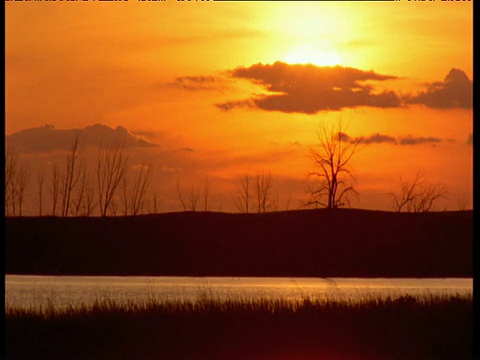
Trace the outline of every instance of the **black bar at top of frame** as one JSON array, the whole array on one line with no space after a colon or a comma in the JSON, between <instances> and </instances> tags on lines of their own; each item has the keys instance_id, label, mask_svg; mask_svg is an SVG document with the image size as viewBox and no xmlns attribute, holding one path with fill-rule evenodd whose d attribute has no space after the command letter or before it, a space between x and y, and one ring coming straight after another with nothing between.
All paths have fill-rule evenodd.
<instances>
[{"instance_id":1,"label":"black bar at top of frame","mask_svg":"<svg viewBox=\"0 0 480 360\"><path fill-rule=\"evenodd\" d=\"M211 1L218 2L397 2L401 0L213 0Z\"/></svg>"},{"instance_id":2,"label":"black bar at top of frame","mask_svg":"<svg viewBox=\"0 0 480 360\"><path fill-rule=\"evenodd\" d=\"M213 0L211 1L218 2L397 2L401 0Z\"/></svg>"}]
</instances>

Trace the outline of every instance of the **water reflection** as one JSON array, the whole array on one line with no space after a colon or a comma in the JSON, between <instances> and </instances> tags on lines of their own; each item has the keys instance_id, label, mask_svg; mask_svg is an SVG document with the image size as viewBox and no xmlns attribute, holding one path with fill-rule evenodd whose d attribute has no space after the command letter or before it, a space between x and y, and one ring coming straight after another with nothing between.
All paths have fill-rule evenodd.
<instances>
[{"instance_id":1,"label":"water reflection","mask_svg":"<svg viewBox=\"0 0 480 360\"><path fill-rule=\"evenodd\" d=\"M383 278L368 279L364 278L304 278L186 277L140 277L136 276L126 277L104 276L30 276L6 275L5 280L6 291L5 295L6 307L35 308L48 306L60 309L69 306L91 305L96 301L109 299L121 304L131 302L145 302L151 300L173 301L182 300L194 301L207 298L222 300L234 298L299 300L308 297L312 299L322 299L338 301L358 301L388 297L395 298L407 295L422 297L441 295L461 295L471 296L473 289L473 278L422 279L400 278L401 279Z\"/></svg>"}]
</instances>

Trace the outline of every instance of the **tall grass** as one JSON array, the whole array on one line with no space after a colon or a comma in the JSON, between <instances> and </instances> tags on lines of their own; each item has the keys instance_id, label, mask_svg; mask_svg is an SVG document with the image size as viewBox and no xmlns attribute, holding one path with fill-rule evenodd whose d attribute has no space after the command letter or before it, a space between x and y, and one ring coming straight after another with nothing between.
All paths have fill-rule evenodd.
<instances>
[{"instance_id":1,"label":"tall grass","mask_svg":"<svg viewBox=\"0 0 480 360\"><path fill-rule=\"evenodd\" d=\"M107 299L97 301L93 304L57 309L51 307L23 308L7 308L6 313L6 339L7 359L471 359L472 345L472 297L462 295L428 295L417 297L407 296L394 298L335 301L327 298L321 299L304 298L299 300L230 298L223 300L217 299L207 293L195 301L180 300L172 301L165 298L151 297L144 301L120 303Z\"/></svg>"}]
</instances>

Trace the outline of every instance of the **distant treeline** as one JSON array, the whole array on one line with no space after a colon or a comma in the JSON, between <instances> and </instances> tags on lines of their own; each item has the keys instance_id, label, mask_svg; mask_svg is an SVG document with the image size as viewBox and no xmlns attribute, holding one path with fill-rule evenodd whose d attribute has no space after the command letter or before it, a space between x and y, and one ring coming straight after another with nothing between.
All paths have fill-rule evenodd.
<instances>
[{"instance_id":1,"label":"distant treeline","mask_svg":"<svg viewBox=\"0 0 480 360\"><path fill-rule=\"evenodd\" d=\"M384 212L348 209L323 209L319 210L290 211L260 214L235 214L204 212L189 212L121 217L6 217L6 274L110 275L253 276L373 277L472 277L472 265L473 211L411 213Z\"/></svg>"}]
</instances>

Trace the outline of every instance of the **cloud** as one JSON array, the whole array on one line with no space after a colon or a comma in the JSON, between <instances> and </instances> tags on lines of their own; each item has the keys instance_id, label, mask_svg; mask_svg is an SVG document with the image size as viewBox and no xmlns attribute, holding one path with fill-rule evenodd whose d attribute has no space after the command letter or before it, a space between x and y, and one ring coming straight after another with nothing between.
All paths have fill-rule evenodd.
<instances>
[{"instance_id":1,"label":"cloud","mask_svg":"<svg viewBox=\"0 0 480 360\"><path fill-rule=\"evenodd\" d=\"M383 143L390 143L394 144L397 142L395 138L389 135L386 135L377 133L361 140L364 143L369 144L376 143L374 144Z\"/></svg>"},{"instance_id":2,"label":"cloud","mask_svg":"<svg viewBox=\"0 0 480 360\"><path fill-rule=\"evenodd\" d=\"M127 148L155 147L156 145L133 135L125 127L119 126L114 129L108 126L100 124L96 124L80 129L57 129L52 125L46 125L42 127L32 128L26 129L7 136L6 140L8 144L13 144L18 151L29 152L50 152L58 150L70 150L76 136L80 133L80 143L86 146L98 146L111 144L115 141L119 141Z\"/></svg>"},{"instance_id":3,"label":"cloud","mask_svg":"<svg viewBox=\"0 0 480 360\"><path fill-rule=\"evenodd\" d=\"M192 148L188 147L184 147L180 149L181 151L188 152L192 152L196 151Z\"/></svg>"},{"instance_id":4,"label":"cloud","mask_svg":"<svg viewBox=\"0 0 480 360\"><path fill-rule=\"evenodd\" d=\"M408 145L431 144L435 144L444 141L454 141L451 139L443 139L435 137L415 137L411 135L396 138L392 136L378 133L365 137L358 137L354 138L343 132L338 134L341 141L352 143L355 142L360 142L364 144L380 144L385 143L399 145Z\"/></svg>"},{"instance_id":5,"label":"cloud","mask_svg":"<svg viewBox=\"0 0 480 360\"><path fill-rule=\"evenodd\" d=\"M351 142L360 142L364 144L375 144L386 143L397 144L397 140L393 137L389 135L380 134L380 133L373 134L367 137L358 137L354 138L345 133L341 132L342 133L338 133L340 140L341 141L353 143Z\"/></svg>"},{"instance_id":6,"label":"cloud","mask_svg":"<svg viewBox=\"0 0 480 360\"><path fill-rule=\"evenodd\" d=\"M155 139L159 137L161 133L156 131L135 130L134 130L129 131L131 134L142 138L149 139Z\"/></svg>"},{"instance_id":7,"label":"cloud","mask_svg":"<svg viewBox=\"0 0 480 360\"><path fill-rule=\"evenodd\" d=\"M183 76L181 77L177 77L174 82L168 84L169 86L191 91L204 90L218 90L218 84L219 80L212 76Z\"/></svg>"},{"instance_id":8,"label":"cloud","mask_svg":"<svg viewBox=\"0 0 480 360\"><path fill-rule=\"evenodd\" d=\"M217 107L221 110L226 112L237 108L251 108L255 107L255 102L251 100L241 100L237 101L230 101L223 103L214 105Z\"/></svg>"},{"instance_id":9,"label":"cloud","mask_svg":"<svg viewBox=\"0 0 480 360\"><path fill-rule=\"evenodd\" d=\"M345 142L349 142L351 143L357 141L355 140L357 139L353 138L346 133L342 132L338 132L337 135L339 140Z\"/></svg>"},{"instance_id":10,"label":"cloud","mask_svg":"<svg viewBox=\"0 0 480 360\"><path fill-rule=\"evenodd\" d=\"M408 145L427 144L435 144L440 142L444 140L443 139L434 137L414 137L410 135L409 135L405 137L400 137L398 140L398 144L403 145Z\"/></svg>"},{"instance_id":11,"label":"cloud","mask_svg":"<svg viewBox=\"0 0 480 360\"><path fill-rule=\"evenodd\" d=\"M469 133L468 137L467 138L467 142L466 140L467 145L472 146L473 144L473 133Z\"/></svg>"},{"instance_id":12,"label":"cloud","mask_svg":"<svg viewBox=\"0 0 480 360\"><path fill-rule=\"evenodd\" d=\"M462 70L452 68L445 78L443 82L435 82L428 85L427 91L421 92L417 95L411 96L406 99L406 103L418 104L422 104L430 108L444 109L453 108L462 108L467 109L472 108L473 102L473 83Z\"/></svg>"},{"instance_id":13,"label":"cloud","mask_svg":"<svg viewBox=\"0 0 480 360\"><path fill-rule=\"evenodd\" d=\"M289 113L295 112L300 113L313 114L321 111L334 110L364 106L383 108L400 107L400 100L396 93L392 91L376 92L373 85L365 83L369 81L383 81L398 78L394 76L378 74L372 71L365 71L353 68L337 66L333 67L322 67L309 64L297 64L293 65L277 62L272 65L257 64L247 68L241 67L228 72L231 77L239 79L246 79L255 84L262 86L268 93L242 101L228 102L216 105L221 109L227 111L240 107L253 107L268 111L279 111Z\"/></svg>"}]
</instances>

